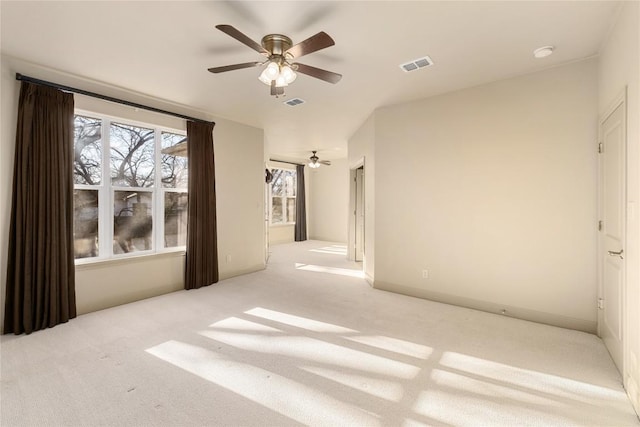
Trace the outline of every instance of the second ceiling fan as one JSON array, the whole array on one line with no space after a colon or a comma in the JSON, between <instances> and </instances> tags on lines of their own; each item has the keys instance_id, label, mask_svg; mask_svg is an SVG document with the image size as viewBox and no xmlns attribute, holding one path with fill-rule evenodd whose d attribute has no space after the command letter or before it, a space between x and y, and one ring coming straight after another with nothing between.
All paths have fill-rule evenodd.
<instances>
[{"instance_id":1,"label":"second ceiling fan","mask_svg":"<svg viewBox=\"0 0 640 427\"><path fill-rule=\"evenodd\" d=\"M331 165L331 162L326 160L320 160L316 153L318 152L316 151L312 151L312 155L309 159L310 161L308 165L310 167L315 169L316 168L320 167L321 164L329 166Z\"/></svg>"},{"instance_id":2,"label":"second ceiling fan","mask_svg":"<svg viewBox=\"0 0 640 427\"><path fill-rule=\"evenodd\" d=\"M261 62L257 61L210 68L207 70L213 73L219 73L265 65L267 65L258 79L271 87L270 93L275 96L284 95L284 88L296 79L296 72L303 74L334 84L341 80L342 75L329 71L292 61L303 56L334 45L334 40L324 32L320 32L299 43L294 45L289 37L281 34L269 34L263 37L260 45L256 42L232 26L228 25L217 25L216 28L268 58Z\"/></svg>"}]
</instances>

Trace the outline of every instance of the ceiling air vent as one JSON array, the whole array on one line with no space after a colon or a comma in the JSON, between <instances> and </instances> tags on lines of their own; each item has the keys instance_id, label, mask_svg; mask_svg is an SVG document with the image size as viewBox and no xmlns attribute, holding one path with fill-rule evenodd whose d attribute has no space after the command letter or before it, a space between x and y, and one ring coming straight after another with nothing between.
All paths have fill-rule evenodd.
<instances>
[{"instance_id":1,"label":"ceiling air vent","mask_svg":"<svg viewBox=\"0 0 640 427\"><path fill-rule=\"evenodd\" d=\"M413 60L413 61L400 65L400 67L403 71L408 72L414 71L423 68L433 65L433 62L430 57L426 56L425 57Z\"/></svg>"},{"instance_id":2,"label":"ceiling air vent","mask_svg":"<svg viewBox=\"0 0 640 427\"><path fill-rule=\"evenodd\" d=\"M284 104L286 104L290 106L296 106L305 103L305 101L299 98L294 98L284 102Z\"/></svg>"}]
</instances>

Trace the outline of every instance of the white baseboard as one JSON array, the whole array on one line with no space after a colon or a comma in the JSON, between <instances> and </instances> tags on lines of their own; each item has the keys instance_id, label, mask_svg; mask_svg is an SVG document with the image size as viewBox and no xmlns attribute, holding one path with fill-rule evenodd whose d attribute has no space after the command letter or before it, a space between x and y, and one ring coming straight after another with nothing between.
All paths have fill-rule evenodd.
<instances>
[{"instance_id":1,"label":"white baseboard","mask_svg":"<svg viewBox=\"0 0 640 427\"><path fill-rule=\"evenodd\" d=\"M640 418L640 389L637 383L633 377L627 375L627 380L625 386L628 396L636 413Z\"/></svg>"},{"instance_id":2,"label":"white baseboard","mask_svg":"<svg viewBox=\"0 0 640 427\"><path fill-rule=\"evenodd\" d=\"M630 350L628 354L628 363L626 369L626 377L624 382L625 388L635 410L640 419L640 386L638 382L640 379L640 368L636 354Z\"/></svg>"},{"instance_id":3,"label":"white baseboard","mask_svg":"<svg viewBox=\"0 0 640 427\"><path fill-rule=\"evenodd\" d=\"M577 330L589 333L595 334L597 330L597 322L527 309L518 307L501 305L495 303L420 289L383 282L375 281L373 287L377 289L394 292L406 295L473 309L520 319L571 329Z\"/></svg>"},{"instance_id":4,"label":"white baseboard","mask_svg":"<svg viewBox=\"0 0 640 427\"><path fill-rule=\"evenodd\" d=\"M365 272L364 274L366 282L367 281L372 287L376 287L374 285L374 280L373 276L370 275Z\"/></svg>"},{"instance_id":5,"label":"white baseboard","mask_svg":"<svg viewBox=\"0 0 640 427\"><path fill-rule=\"evenodd\" d=\"M267 266L263 263L261 264L256 264L252 266L234 270L222 272L221 270L219 273L219 280L223 280L242 275L248 274L259 271L264 270Z\"/></svg>"}]
</instances>

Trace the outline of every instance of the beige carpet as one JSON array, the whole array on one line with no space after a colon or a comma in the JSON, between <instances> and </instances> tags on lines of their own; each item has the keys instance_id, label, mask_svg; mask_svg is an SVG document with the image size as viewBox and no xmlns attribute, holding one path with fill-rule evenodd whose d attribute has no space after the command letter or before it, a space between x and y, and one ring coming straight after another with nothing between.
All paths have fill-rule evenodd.
<instances>
[{"instance_id":1,"label":"beige carpet","mask_svg":"<svg viewBox=\"0 0 640 427\"><path fill-rule=\"evenodd\" d=\"M2 336L1 426L183 426L246 425L404 426L435 425L507 426L524 425L640 426L622 388L621 379L601 341L593 335L536 324L371 289L362 278L357 264L345 261L345 248L339 245L314 241L273 247L269 267L265 271L230 279L200 290L179 292L82 316L69 323L27 336Z\"/></svg>"}]
</instances>

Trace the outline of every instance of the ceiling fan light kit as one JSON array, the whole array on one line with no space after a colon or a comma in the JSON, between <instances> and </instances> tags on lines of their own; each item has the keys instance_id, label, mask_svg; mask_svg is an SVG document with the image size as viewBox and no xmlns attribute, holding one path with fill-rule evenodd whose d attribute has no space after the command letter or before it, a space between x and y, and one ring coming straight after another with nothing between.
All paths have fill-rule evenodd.
<instances>
[{"instance_id":1,"label":"ceiling fan light kit","mask_svg":"<svg viewBox=\"0 0 640 427\"><path fill-rule=\"evenodd\" d=\"M263 83L271 87L270 94L277 97L284 94L284 88L297 79L296 71L327 82L335 84L343 77L336 73L303 64L288 62L291 60L302 56L334 45L335 43L331 37L324 32L320 32L295 45L289 37L279 34L269 34L263 37L260 45L230 25L217 25L216 28L268 58L265 62L250 62L226 66L209 68L208 72L219 73L251 67L267 65L258 78Z\"/></svg>"},{"instance_id":2,"label":"ceiling fan light kit","mask_svg":"<svg viewBox=\"0 0 640 427\"><path fill-rule=\"evenodd\" d=\"M308 164L309 167L314 169L319 168L321 164L323 164L329 166L331 165L330 161L321 161L317 155L316 156L317 151L312 151L312 155L309 159L311 160Z\"/></svg>"}]
</instances>

